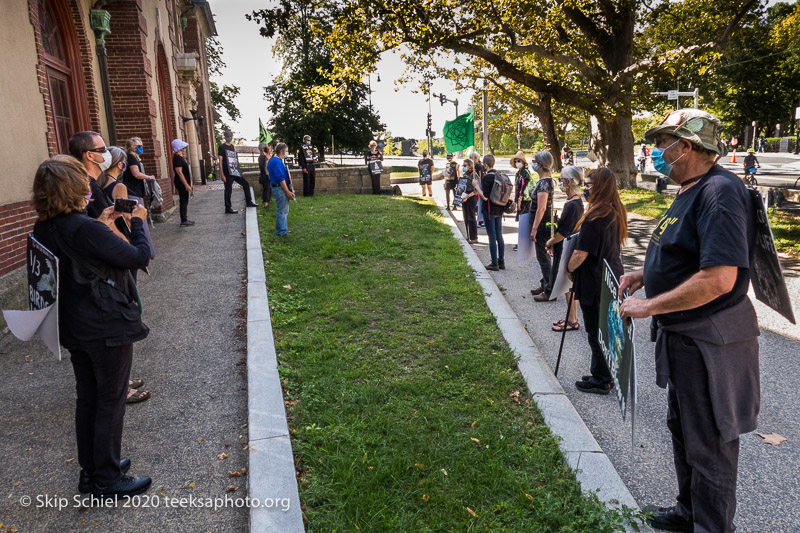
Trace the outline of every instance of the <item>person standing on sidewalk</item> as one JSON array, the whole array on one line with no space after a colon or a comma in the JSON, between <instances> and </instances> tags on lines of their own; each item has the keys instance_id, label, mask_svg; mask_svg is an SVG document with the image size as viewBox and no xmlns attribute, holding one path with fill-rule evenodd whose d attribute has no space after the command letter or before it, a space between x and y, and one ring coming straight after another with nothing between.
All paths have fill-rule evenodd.
<instances>
[{"instance_id":1,"label":"person standing on sidewalk","mask_svg":"<svg viewBox=\"0 0 800 533\"><path fill-rule=\"evenodd\" d=\"M494 155L488 154L483 159L483 164L487 170L484 176L481 180L481 185L478 190L480 197L483 201L483 216L486 223L486 229L488 237L491 262L486 268L491 271L497 271L501 269L505 269L504 258L504 243L502 231L502 221L503 207L496 205L492 205L490 199L497 172L494 168L495 160Z\"/></svg>"},{"instance_id":2,"label":"person standing on sidewalk","mask_svg":"<svg viewBox=\"0 0 800 533\"><path fill-rule=\"evenodd\" d=\"M276 147L274 156L269 160L267 171L270 177L270 181L272 188L272 193L277 205L276 210L276 235L281 236L288 234L288 226L289 200L295 200L295 195L293 191L290 187L291 182L288 170L284 160L289 147L284 143L279 143Z\"/></svg>"},{"instance_id":3,"label":"person standing on sidewalk","mask_svg":"<svg viewBox=\"0 0 800 533\"><path fill-rule=\"evenodd\" d=\"M383 152L377 149L377 142L373 140L369 144L370 149L365 155L365 163L367 166L371 178L372 190L373 195L380 194L380 177L383 170L382 161L383 163Z\"/></svg>"},{"instance_id":4,"label":"person standing on sidewalk","mask_svg":"<svg viewBox=\"0 0 800 533\"><path fill-rule=\"evenodd\" d=\"M546 249L546 242L554 233L554 226L555 222L553 208L553 199L554 185L551 173L554 162L552 154L548 151L542 151L535 154L531 169L538 174L539 178L530 195L530 204L528 209L533 219L530 238L535 244L535 252L541 273L540 286L531 290L535 301L540 302L550 301L551 285L551 261Z\"/></svg>"},{"instance_id":5,"label":"person standing on sidewalk","mask_svg":"<svg viewBox=\"0 0 800 533\"><path fill-rule=\"evenodd\" d=\"M132 462L121 455L124 416L133 352L133 343L147 337L150 331L141 319L136 287L130 271L148 266L151 253L142 228L147 212L143 206L137 205L131 217L131 244L113 234L106 225L85 215L89 180L86 170L77 159L65 155L58 155L40 164L34 178L31 203L39 218L33 228L33 236L60 259L59 306L59 342L69 351L76 381L75 419L78 459L81 469L78 485L79 491L97 496L134 495L146 491L151 485L151 478L126 476ZM123 215L109 206L99 218L115 219Z\"/></svg>"},{"instance_id":6,"label":"person standing on sidewalk","mask_svg":"<svg viewBox=\"0 0 800 533\"><path fill-rule=\"evenodd\" d=\"M173 152L174 184L179 194L180 201L179 206L180 220L181 218L180 226L185 227L193 226L195 222L188 219L188 213L189 195L193 190L190 167L184 156L184 150L189 144L179 139L174 139L171 144Z\"/></svg>"},{"instance_id":7,"label":"person standing on sidewalk","mask_svg":"<svg viewBox=\"0 0 800 533\"><path fill-rule=\"evenodd\" d=\"M474 171L474 165L471 159L468 158L463 161L461 169L462 177L467 179L466 187L464 193L464 197L462 204L464 219L468 242L475 245L478 241L476 214L477 200L478 196L477 189L480 188L480 179L478 173Z\"/></svg>"},{"instance_id":8,"label":"person standing on sidewalk","mask_svg":"<svg viewBox=\"0 0 800 533\"><path fill-rule=\"evenodd\" d=\"M268 208L272 195L272 190L267 169L268 162L272 156L272 147L270 144L261 142L259 145L260 154L258 159L259 173L259 183L262 187L262 201L265 209Z\"/></svg>"},{"instance_id":9,"label":"person standing on sidewalk","mask_svg":"<svg viewBox=\"0 0 800 533\"><path fill-rule=\"evenodd\" d=\"M454 156L451 152L446 154L447 161L443 173L445 180L444 186L446 195L446 205L448 210L456 209L452 203L450 199L452 190L454 196L460 174L457 162L454 160Z\"/></svg>"},{"instance_id":10,"label":"person standing on sidewalk","mask_svg":"<svg viewBox=\"0 0 800 533\"><path fill-rule=\"evenodd\" d=\"M317 157L311 141L310 135L303 136L303 143L299 152L298 162L303 174L303 196L308 197L313 196L315 187L315 165Z\"/></svg>"},{"instance_id":11,"label":"person standing on sidewalk","mask_svg":"<svg viewBox=\"0 0 800 533\"><path fill-rule=\"evenodd\" d=\"M426 186L427 188L427 194L432 198L432 177L434 170L434 161L428 157L428 151L423 149L422 158L418 163L419 180L422 190L422 196L426 197Z\"/></svg>"},{"instance_id":12,"label":"person standing on sidewalk","mask_svg":"<svg viewBox=\"0 0 800 533\"><path fill-rule=\"evenodd\" d=\"M481 162L479 153L473 152L470 156L471 160L472 159L475 172L479 174L479 178L482 179L486 172L486 170L484 166ZM478 200L477 211L478 215L477 218L478 224L478 228L485 228L485 223L483 219L482 211L483 201L479 196Z\"/></svg>"},{"instance_id":13,"label":"person standing on sidewalk","mask_svg":"<svg viewBox=\"0 0 800 533\"><path fill-rule=\"evenodd\" d=\"M246 180L242 176L237 153L233 144L232 146L233 134L229 131L224 131L224 143L219 145L218 149L221 171L221 175L224 185L224 191L225 213L234 214L238 213L238 210L233 209L231 203L232 188L234 182L238 183L243 189L246 203L246 207L258 207L251 198L250 187Z\"/></svg>"},{"instance_id":14,"label":"person standing on sidewalk","mask_svg":"<svg viewBox=\"0 0 800 533\"><path fill-rule=\"evenodd\" d=\"M671 433L678 486L677 503L669 508L650 506L653 528L675 531L733 532L740 434L756 430L760 403L758 321L752 304L747 295L756 236L751 195L738 177L715 163L726 151L719 138L720 119L697 109L684 109L671 112L661 124L647 131L645 137L656 142L652 157L656 169L680 185L678 194L651 237L643 269L620 278L620 296L629 294L620 309L623 318L652 318L651 337L655 342L656 385L668 389L667 425ZM634 297L633 293L644 286L645 298Z\"/></svg>"},{"instance_id":15,"label":"person standing on sidewalk","mask_svg":"<svg viewBox=\"0 0 800 533\"><path fill-rule=\"evenodd\" d=\"M616 177L609 168L599 168L589 172L585 182L590 191L588 208L576 226L580 233L566 271L573 275L575 296L580 304L591 353L590 375L583 376L575 385L578 390L589 393L608 394L613 385L613 380L598 339L600 308L600 289L602 281L603 261L607 261L617 280L624 273L620 250L627 237L627 213L618 193Z\"/></svg>"}]
</instances>

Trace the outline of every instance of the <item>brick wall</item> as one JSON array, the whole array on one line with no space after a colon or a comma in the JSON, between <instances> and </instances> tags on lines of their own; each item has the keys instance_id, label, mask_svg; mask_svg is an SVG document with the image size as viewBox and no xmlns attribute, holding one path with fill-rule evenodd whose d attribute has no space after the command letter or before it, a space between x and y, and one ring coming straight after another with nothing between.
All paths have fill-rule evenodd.
<instances>
[{"instance_id":1,"label":"brick wall","mask_svg":"<svg viewBox=\"0 0 800 533\"><path fill-rule=\"evenodd\" d=\"M26 262L26 235L32 231L33 225L37 217L31 206L28 200L0 206L0 277L16 269L24 266Z\"/></svg>"}]
</instances>

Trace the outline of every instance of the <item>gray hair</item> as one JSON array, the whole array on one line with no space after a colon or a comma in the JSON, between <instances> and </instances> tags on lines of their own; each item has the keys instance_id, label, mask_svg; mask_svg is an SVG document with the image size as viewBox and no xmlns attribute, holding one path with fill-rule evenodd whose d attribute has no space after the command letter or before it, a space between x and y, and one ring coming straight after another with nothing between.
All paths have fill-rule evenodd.
<instances>
[{"instance_id":1,"label":"gray hair","mask_svg":"<svg viewBox=\"0 0 800 533\"><path fill-rule=\"evenodd\" d=\"M281 152L288 150L287 149L287 144L282 142L276 145L275 150L275 154L280 156Z\"/></svg>"},{"instance_id":2,"label":"gray hair","mask_svg":"<svg viewBox=\"0 0 800 533\"><path fill-rule=\"evenodd\" d=\"M111 146L107 148L110 152L112 157L110 167L113 167L126 160L127 155L125 150L118 146Z\"/></svg>"},{"instance_id":3,"label":"gray hair","mask_svg":"<svg viewBox=\"0 0 800 533\"><path fill-rule=\"evenodd\" d=\"M549 171L553 168L554 164L554 159L552 155L549 151L541 151L536 153L534 157L534 161L536 161L542 169Z\"/></svg>"},{"instance_id":4,"label":"gray hair","mask_svg":"<svg viewBox=\"0 0 800 533\"><path fill-rule=\"evenodd\" d=\"M494 155L490 154L486 154L483 158L483 164L489 169L495 168L494 167L495 163L495 159Z\"/></svg>"},{"instance_id":5,"label":"gray hair","mask_svg":"<svg viewBox=\"0 0 800 533\"><path fill-rule=\"evenodd\" d=\"M476 152L474 152L470 154L469 158L474 161L480 161L480 155Z\"/></svg>"},{"instance_id":6,"label":"gray hair","mask_svg":"<svg viewBox=\"0 0 800 533\"><path fill-rule=\"evenodd\" d=\"M561 172L561 178L570 181L571 186L579 186L583 183L584 172L582 168L575 166L570 165L563 168Z\"/></svg>"},{"instance_id":7,"label":"gray hair","mask_svg":"<svg viewBox=\"0 0 800 533\"><path fill-rule=\"evenodd\" d=\"M259 142L258 148L260 152L265 152L268 146L268 143L262 142L260 144Z\"/></svg>"}]
</instances>

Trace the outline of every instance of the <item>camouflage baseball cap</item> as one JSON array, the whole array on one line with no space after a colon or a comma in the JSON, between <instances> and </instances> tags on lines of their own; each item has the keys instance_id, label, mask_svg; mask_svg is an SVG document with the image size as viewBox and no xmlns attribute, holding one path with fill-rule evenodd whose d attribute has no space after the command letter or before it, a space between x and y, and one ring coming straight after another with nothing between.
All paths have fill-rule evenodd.
<instances>
[{"instance_id":1,"label":"camouflage baseball cap","mask_svg":"<svg viewBox=\"0 0 800 533\"><path fill-rule=\"evenodd\" d=\"M692 108L686 108L671 112L665 117L661 124L650 129L645 134L645 138L649 141L653 141L658 134L662 133L685 139L699 146L723 156L727 153L727 148L721 141L720 135L722 128L720 120L707 112Z\"/></svg>"}]
</instances>

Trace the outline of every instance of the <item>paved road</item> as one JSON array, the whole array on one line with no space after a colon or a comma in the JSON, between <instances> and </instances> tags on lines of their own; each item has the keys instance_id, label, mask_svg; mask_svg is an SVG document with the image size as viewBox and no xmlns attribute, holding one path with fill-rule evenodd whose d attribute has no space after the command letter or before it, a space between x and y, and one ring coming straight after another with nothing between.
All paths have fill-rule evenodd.
<instances>
[{"instance_id":1,"label":"paved road","mask_svg":"<svg viewBox=\"0 0 800 533\"><path fill-rule=\"evenodd\" d=\"M228 485L239 487L228 495L246 497L246 478L228 478L228 472L247 465L246 439L247 401L244 350L243 322L244 215L224 215L222 190L196 191L188 212L198 225L190 228L179 228L177 216L152 230L158 257L150 264L151 276L139 275L145 322L151 327L150 337L134 346L133 376L144 378L153 397L142 403L128 406L122 452L134 462L130 473L150 475L154 480L149 496L212 498L225 496ZM249 510L229 507L220 510L164 508L163 497L159 508L79 509L73 507L78 477L74 431L74 379L67 353L60 363L39 343L21 343L11 335L0 341L0 481L5 488L0 503L0 524L20 532L66 531L131 532L164 531L246 531ZM67 498L69 509L35 509L36 494ZM33 496L35 505L24 509L19 503L22 496ZM218 461L217 455L225 452L229 458ZM241 192L233 198L241 203Z\"/></svg>"},{"instance_id":2,"label":"paved road","mask_svg":"<svg viewBox=\"0 0 800 533\"><path fill-rule=\"evenodd\" d=\"M763 444L753 433L742 436L738 486L739 506L736 521L740 531L749 532L763 531L788 533L800 531L800 482L797 475L797 466L800 462L800 419L795 414L800 411L800 394L795 379L800 373L800 342L768 332L763 332L760 338L762 401L758 432L783 434L789 440L778 447ZM635 441L632 446L630 418L624 423L616 399L611 395L604 397L580 393L573 385L589 368L589 352L584 330L567 333L559 379L575 407L607 454L640 505L652 504L672 505L676 489L669 434L666 426L666 391L655 386L653 345L649 340L648 322L639 320L636 336L639 394L636 421ZM535 303L529 292L540 275L536 260L518 263L512 247L516 242L516 229L507 217L504 227L507 269L492 274L538 347L554 369L560 336L550 330L552 321L563 318L565 307L564 299L549 303ZM653 225L651 220L638 217L631 221L629 246L625 251L626 270L638 268ZM490 261L485 233L481 229L475 250L485 262ZM437 200L443 203L442 187L434 187ZM408 194L420 194L414 185L404 186ZM800 297L800 290L796 288L792 292L796 303ZM462 211L455 211L455 217L461 221Z\"/></svg>"}]
</instances>

